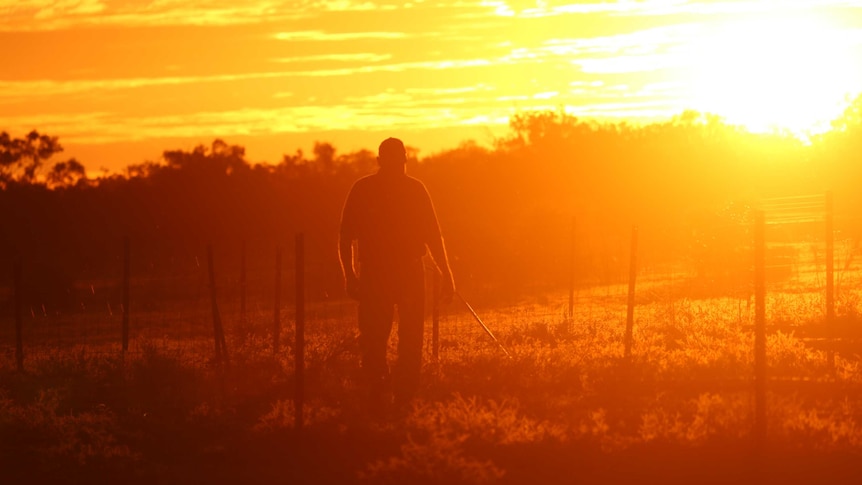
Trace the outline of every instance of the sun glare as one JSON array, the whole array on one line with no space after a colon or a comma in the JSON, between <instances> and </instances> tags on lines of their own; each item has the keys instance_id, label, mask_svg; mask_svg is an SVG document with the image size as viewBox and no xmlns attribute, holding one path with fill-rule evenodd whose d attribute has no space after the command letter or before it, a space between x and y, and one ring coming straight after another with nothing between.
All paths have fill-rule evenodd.
<instances>
[{"instance_id":1,"label":"sun glare","mask_svg":"<svg viewBox=\"0 0 862 485\"><path fill-rule=\"evenodd\" d=\"M840 115L851 96L856 95L860 85L860 66L851 48L850 31L838 28L826 18L812 17L761 18L721 24L708 29L692 53L694 70L692 104L695 109L719 114L732 123L742 125L753 131L786 130L799 134L822 132L829 128L829 121Z\"/></svg>"}]
</instances>

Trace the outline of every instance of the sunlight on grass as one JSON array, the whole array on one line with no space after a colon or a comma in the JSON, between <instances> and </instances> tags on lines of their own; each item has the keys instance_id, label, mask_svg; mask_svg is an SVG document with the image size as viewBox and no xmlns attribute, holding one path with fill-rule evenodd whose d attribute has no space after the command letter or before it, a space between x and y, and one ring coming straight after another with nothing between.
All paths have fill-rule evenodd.
<instances>
[{"instance_id":1,"label":"sunlight on grass","mask_svg":"<svg viewBox=\"0 0 862 485\"><path fill-rule=\"evenodd\" d=\"M607 455L646 446L705 447L749 442L754 422L752 310L747 295L692 298L647 283L636 313L631 362L622 357L626 306L613 296L621 288L580 289L574 316L568 317L567 296L551 293L513 306L478 308L513 357L507 359L463 310L448 308L441 321L442 345L439 364L426 363L418 399L399 422L370 417L363 405L355 330L344 322L326 318L310 322L307 336L305 433L331 441L360 434L387 445L372 446L355 462L354 479L371 483L439 482L493 483L520 471L507 456L515 451L589 447ZM65 463L83 470L117 470L143 460L165 460L172 449L194 449L206 457L239 452L234 441L240 435L249 443L277 442L291 448L295 433L293 348L289 338L280 354L273 354L267 314L228 332L231 366L223 370L210 358L212 342L204 338L178 339L139 336L124 360L110 344L33 354L23 375L15 372L11 353L0 360L0 435L19 444L17 453ZM826 351L797 336L799 325L822 321L820 293L771 293L767 303L768 315L776 324L768 336L770 441L779 447L852 452L862 446L862 413L853 396L862 381L862 371L856 356L839 352L830 365ZM185 436L164 450L157 449L168 436Z\"/></svg>"}]
</instances>

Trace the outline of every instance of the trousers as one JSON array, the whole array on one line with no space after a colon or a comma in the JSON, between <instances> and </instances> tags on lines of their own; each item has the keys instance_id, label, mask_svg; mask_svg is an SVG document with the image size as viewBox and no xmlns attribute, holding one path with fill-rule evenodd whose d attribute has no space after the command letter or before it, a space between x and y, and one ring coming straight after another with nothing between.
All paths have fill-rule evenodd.
<instances>
[{"instance_id":1,"label":"trousers","mask_svg":"<svg viewBox=\"0 0 862 485\"><path fill-rule=\"evenodd\" d=\"M360 265L358 321L361 361L364 377L368 380L369 390L373 395L382 395L390 381L396 402L410 400L418 389L421 368L424 322L425 290L424 269L421 258L404 263L387 265ZM388 343L394 321L396 307L398 316L398 331L397 358L391 377L387 359Z\"/></svg>"}]
</instances>

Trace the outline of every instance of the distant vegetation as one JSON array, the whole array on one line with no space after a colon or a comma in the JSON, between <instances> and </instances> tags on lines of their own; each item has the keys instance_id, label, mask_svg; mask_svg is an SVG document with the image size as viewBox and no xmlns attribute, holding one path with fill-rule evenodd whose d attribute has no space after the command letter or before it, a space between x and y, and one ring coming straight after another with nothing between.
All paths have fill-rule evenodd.
<instances>
[{"instance_id":1,"label":"distant vegetation","mask_svg":"<svg viewBox=\"0 0 862 485\"><path fill-rule=\"evenodd\" d=\"M862 97L834 125L834 130L804 142L789 134L752 134L710 115L688 111L667 121L643 125L582 120L559 112L528 112L512 117L509 134L497 140L491 149L467 141L455 148L419 158L415 150L408 171L425 182L433 196L459 284L517 292L525 286L554 286L565 282L573 217L584 252L607 250L608 240L624 236L633 222L657 235L650 240L652 254L696 257L716 219L743 217L760 197L835 192L836 212L859 206L862 193L856 186L862 178ZM30 278L42 293L65 294L71 282L82 277L116 277L123 236L131 237L137 262L157 269L184 255L201 255L209 242L223 254L235 254L243 241L252 249L289 245L295 232L305 232L313 268L309 283L313 294L341 295L335 244L341 204L353 180L376 169L375 151L364 150L340 155L332 144L318 142L310 155L297 150L276 164L251 164L242 147L219 140L191 151L165 150L162 159L128 167L124 173L89 179L80 161L55 161L63 149L57 139L34 131L22 138L0 133L0 267L9 267L13 258L28 261ZM600 271L586 259L580 267L585 279Z\"/></svg>"}]
</instances>

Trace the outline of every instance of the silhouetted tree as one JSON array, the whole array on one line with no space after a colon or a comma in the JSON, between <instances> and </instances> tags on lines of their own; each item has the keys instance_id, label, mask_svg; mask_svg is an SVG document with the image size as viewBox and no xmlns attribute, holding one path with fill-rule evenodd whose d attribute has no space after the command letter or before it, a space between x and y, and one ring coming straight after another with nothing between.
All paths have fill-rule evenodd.
<instances>
[{"instance_id":1,"label":"silhouetted tree","mask_svg":"<svg viewBox=\"0 0 862 485\"><path fill-rule=\"evenodd\" d=\"M146 161L139 164L132 164L126 167L125 174L127 178L146 178L154 174L162 168L158 163L151 161Z\"/></svg>"},{"instance_id":2,"label":"silhouetted tree","mask_svg":"<svg viewBox=\"0 0 862 485\"><path fill-rule=\"evenodd\" d=\"M85 168L80 162L73 158L65 162L56 163L48 173L47 176L48 185L55 188L60 187L69 187L77 185L80 183L85 183L88 181Z\"/></svg>"},{"instance_id":3,"label":"silhouetted tree","mask_svg":"<svg viewBox=\"0 0 862 485\"><path fill-rule=\"evenodd\" d=\"M336 149L332 144L325 142L315 142L313 147L314 161L319 172L330 174L335 171L335 157Z\"/></svg>"},{"instance_id":4,"label":"silhouetted tree","mask_svg":"<svg viewBox=\"0 0 862 485\"><path fill-rule=\"evenodd\" d=\"M23 138L13 138L6 132L0 133L0 185L4 186L10 182L32 183L36 181L36 176L44 161L63 150L56 137L41 135L34 129Z\"/></svg>"}]
</instances>

